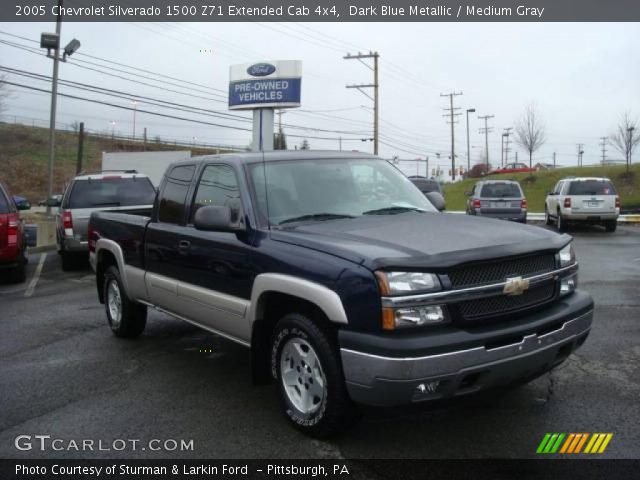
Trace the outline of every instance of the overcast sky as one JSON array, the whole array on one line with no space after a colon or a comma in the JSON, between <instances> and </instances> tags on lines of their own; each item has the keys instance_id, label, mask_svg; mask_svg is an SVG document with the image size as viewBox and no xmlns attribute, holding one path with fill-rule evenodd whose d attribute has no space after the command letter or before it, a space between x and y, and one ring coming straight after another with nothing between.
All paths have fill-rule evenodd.
<instances>
[{"instance_id":1,"label":"overcast sky","mask_svg":"<svg viewBox=\"0 0 640 480\"><path fill-rule=\"evenodd\" d=\"M80 52L210 87L211 93L198 86L199 93L164 84L164 88L153 88L68 64L61 65L59 78L227 113L226 96L230 64L279 59L300 59L303 63L302 109L290 110L281 118L287 124L341 132L308 131L285 128L285 134L308 136L312 149L338 149L340 135L344 149L371 150L372 144L358 139L371 136L372 102L358 91L344 88L348 84L372 82L372 72L359 62L341 58L348 52L376 50L380 53L380 110L381 156L411 159L429 154L432 164L438 163L435 152L441 152L440 164L445 167L450 149L450 131L443 114L449 100L439 94L462 90L454 102L463 114L455 128L458 162L466 165L466 108L475 108L477 113L470 115L471 164L479 160L485 144L477 115L491 114L490 160L499 164L502 128L513 126L527 104L534 103L547 128L547 142L533 158L548 163L556 151L558 164L576 165L576 143L584 143L584 164L597 163L600 158L599 138L613 132L623 111L640 117L640 64L637 60L640 41L640 24L617 24L361 23L163 24L155 23L64 23L62 31L62 45L75 37L83 43ZM138 112L136 122L137 134L147 127L149 137L248 146L251 133L155 117ZM117 134L132 134L133 112L64 98L59 99L58 123L84 122L89 130L111 131L113 120ZM9 108L2 117L48 122L49 95L12 87ZM0 44L0 65L50 75L51 61L42 56ZM38 41L41 31L54 31L54 24L4 24L0 30ZM151 106L140 100L138 108L219 123L218 119ZM61 87L60 91L129 106L131 101ZM48 89L47 83L11 75L8 80ZM0 39L39 48L37 44L0 34ZM162 85L165 79L145 73L152 79L136 79L154 85ZM623 158L610 145L609 158ZM303 142L301 138L288 137L289 146ZM78 54L77 61L102 63ZM524 149L518 148L520 161L525 159ZM167 89L187 92L180 95ZM326 141L311 137L331 137ZM130 78L129 74L110 72Z\"/></svg>"}]
</instances>

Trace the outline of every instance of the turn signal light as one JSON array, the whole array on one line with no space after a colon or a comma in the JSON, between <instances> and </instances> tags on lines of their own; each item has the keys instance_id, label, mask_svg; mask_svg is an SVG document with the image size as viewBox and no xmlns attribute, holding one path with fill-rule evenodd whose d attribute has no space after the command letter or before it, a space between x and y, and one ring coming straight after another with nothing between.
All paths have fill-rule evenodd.
<instances>
[{"instance_id":1,"label":"turn signal light","mask_svg":"<svg viewBox=\"0 0 640 480\"><path fill-rule=\"evenodd\" d=\"M473 202L473 208L481 208L481 201L478 199L474 199Z\"/></svg>"},{"instance_id":2,"label":"turn signal light","mask_svg":"<svg viewBox=\"0 0 640 480\"><path fill-rule=\"evenodd\" d=\"M565 198L564 201L564 208L571 208L571 198Z\"/></svg>"},{"instance_id":3,"label":"turn signal light","mask_svg":"<svg viewBox=\"0 0 640 480\"><path fill-rule=\"evenodd\" d=\"M64 229L72 229L73 227L72 215L70 210L65 210L63 213L63 225Z\"/></svg>"},{"instance_id":4,"label":"turn signal light","mask_svg":"<svg viewBox=\"0 0 640 480\"><path fill-rule=\"evenodd\" d=\"M522 199L521 204L521 208L525 209L528 208L528 204L527 199Z\"/></svg>"},{"instance_id":5,"label":"turn signal light","mask_svg":"<svg viewBox=\"0 0 640 480\"><path fill-rule=\"evenodd\" d=\"M620 197L618 196L616 196L615 201L615 208L620 208Z\"/></svg>"}]
</instances>

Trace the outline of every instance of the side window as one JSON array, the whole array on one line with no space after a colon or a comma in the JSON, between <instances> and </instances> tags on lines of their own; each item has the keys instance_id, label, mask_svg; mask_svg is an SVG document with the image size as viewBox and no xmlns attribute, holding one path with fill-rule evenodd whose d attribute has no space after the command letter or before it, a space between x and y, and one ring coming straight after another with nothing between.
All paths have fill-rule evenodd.
<instances>
[{"instance_id":1,"label":"side window","mask_svg":"<svg viewBox=\"0 0 640 480\"><path fill-rule=\"evenodd\" d=\"M571 182L569 181L564 181L566 182L562 182L560 193L560 194L565 195L569 194L568 193L569 188L571 184Z\"/></svg>"},{"instance_id":2,"label":"side window","mask_svg":"<svg viewBox=\"0 0 640 480\"><path fill-rule=\"evenodd\" d=\"M237 179L233 168L228 165L219 164L221 165L209 165L205 167L199 182L191 211L191 216L190 223L192 223L196 212L200 207L212 205L217 206L226 206L230 207L232 216L232 221L236 223L239 219L241 210L241 202Z\"/></svg>"},{"instance_id":3,"label":"side window","mask_svg":"<svg viewBox=\"0 0 640 480\"><path fill-rule=\"evenodd\" d=\"M195 170L195 165L181 165L173 168L167 176L167 180L160 196L159 202L158 219L161 222L176 224L183 224L186 199L190 184L190 182L193 177Z\"/></svg>"},{"instance_id":4,"label":"side window","mask_svg":"<svg viewBox=\"0 0 640 480\"><path fill-rule=\"evenodd\" d=\"M563 181L559 181L554 188L553 192L556 194L559 194L562 186Z\"/></svg>"}]
</instances>

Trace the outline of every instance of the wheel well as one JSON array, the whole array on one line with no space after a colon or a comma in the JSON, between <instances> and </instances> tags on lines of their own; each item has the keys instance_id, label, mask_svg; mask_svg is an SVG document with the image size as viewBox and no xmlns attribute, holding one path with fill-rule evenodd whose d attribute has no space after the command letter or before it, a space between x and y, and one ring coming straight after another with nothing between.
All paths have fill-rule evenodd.
<instances>
[{"instance_id":1,"label":"wheel well","mask_svg":"<svg viewBox=\"0 0 640 480\"><path fill-rule=\"evenodd\" d=\"M110 251L106 250L100 250L98 254L96 265L96 284L100 303L104 303L104 274L107 269L111 266L117 266L117 262L115 257Z\"/></svg>"},{"instance_id":2,"label":"wheel well","mask_svg":"<svg viewBox=\"0 0 640 480\"><path fill-rule=\"evenodd\" d=\"M302 298L279 292L264 292L259 299L256 314L256 318L252 329L251 350L253 383L258 384L266 384L271 382L270 363L270 344L272 333L278 321L287 314L292 313L304 314L327 331L336 331L334 327L321 308L315 304Z\"/></svg>"}]
</instances>

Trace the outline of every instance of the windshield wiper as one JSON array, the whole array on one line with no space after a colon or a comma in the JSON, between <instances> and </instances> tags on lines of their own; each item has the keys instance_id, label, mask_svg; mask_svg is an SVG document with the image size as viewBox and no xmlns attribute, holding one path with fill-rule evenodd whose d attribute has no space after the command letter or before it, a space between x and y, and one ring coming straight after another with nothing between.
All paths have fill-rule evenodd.
<instances>
[{"instance_id":1,"label":"windshield wiper","mask_svg":"<svg viewBox=\"0 0 640 480\"><path fill-rule=\"evenodd\" d=\"M376 215L397 214L407 212L425 212L425 210L416 207L396 206L392 206L363 212L363 215Z\"/></svg>"},{"instance_id":2,"label":"windshield wiper","mask_svg":"<svg viewBox=\"0 0 640 480\"><path fill-rule=\"evenodd\" d=\"M320 221L336 219L356 218L351 215L331 213L318 213L316 214L309 214L296 217L289 218L282 221L277 224L279 225L296 222L311 220Z\"/></svg>"}]
</instances>

